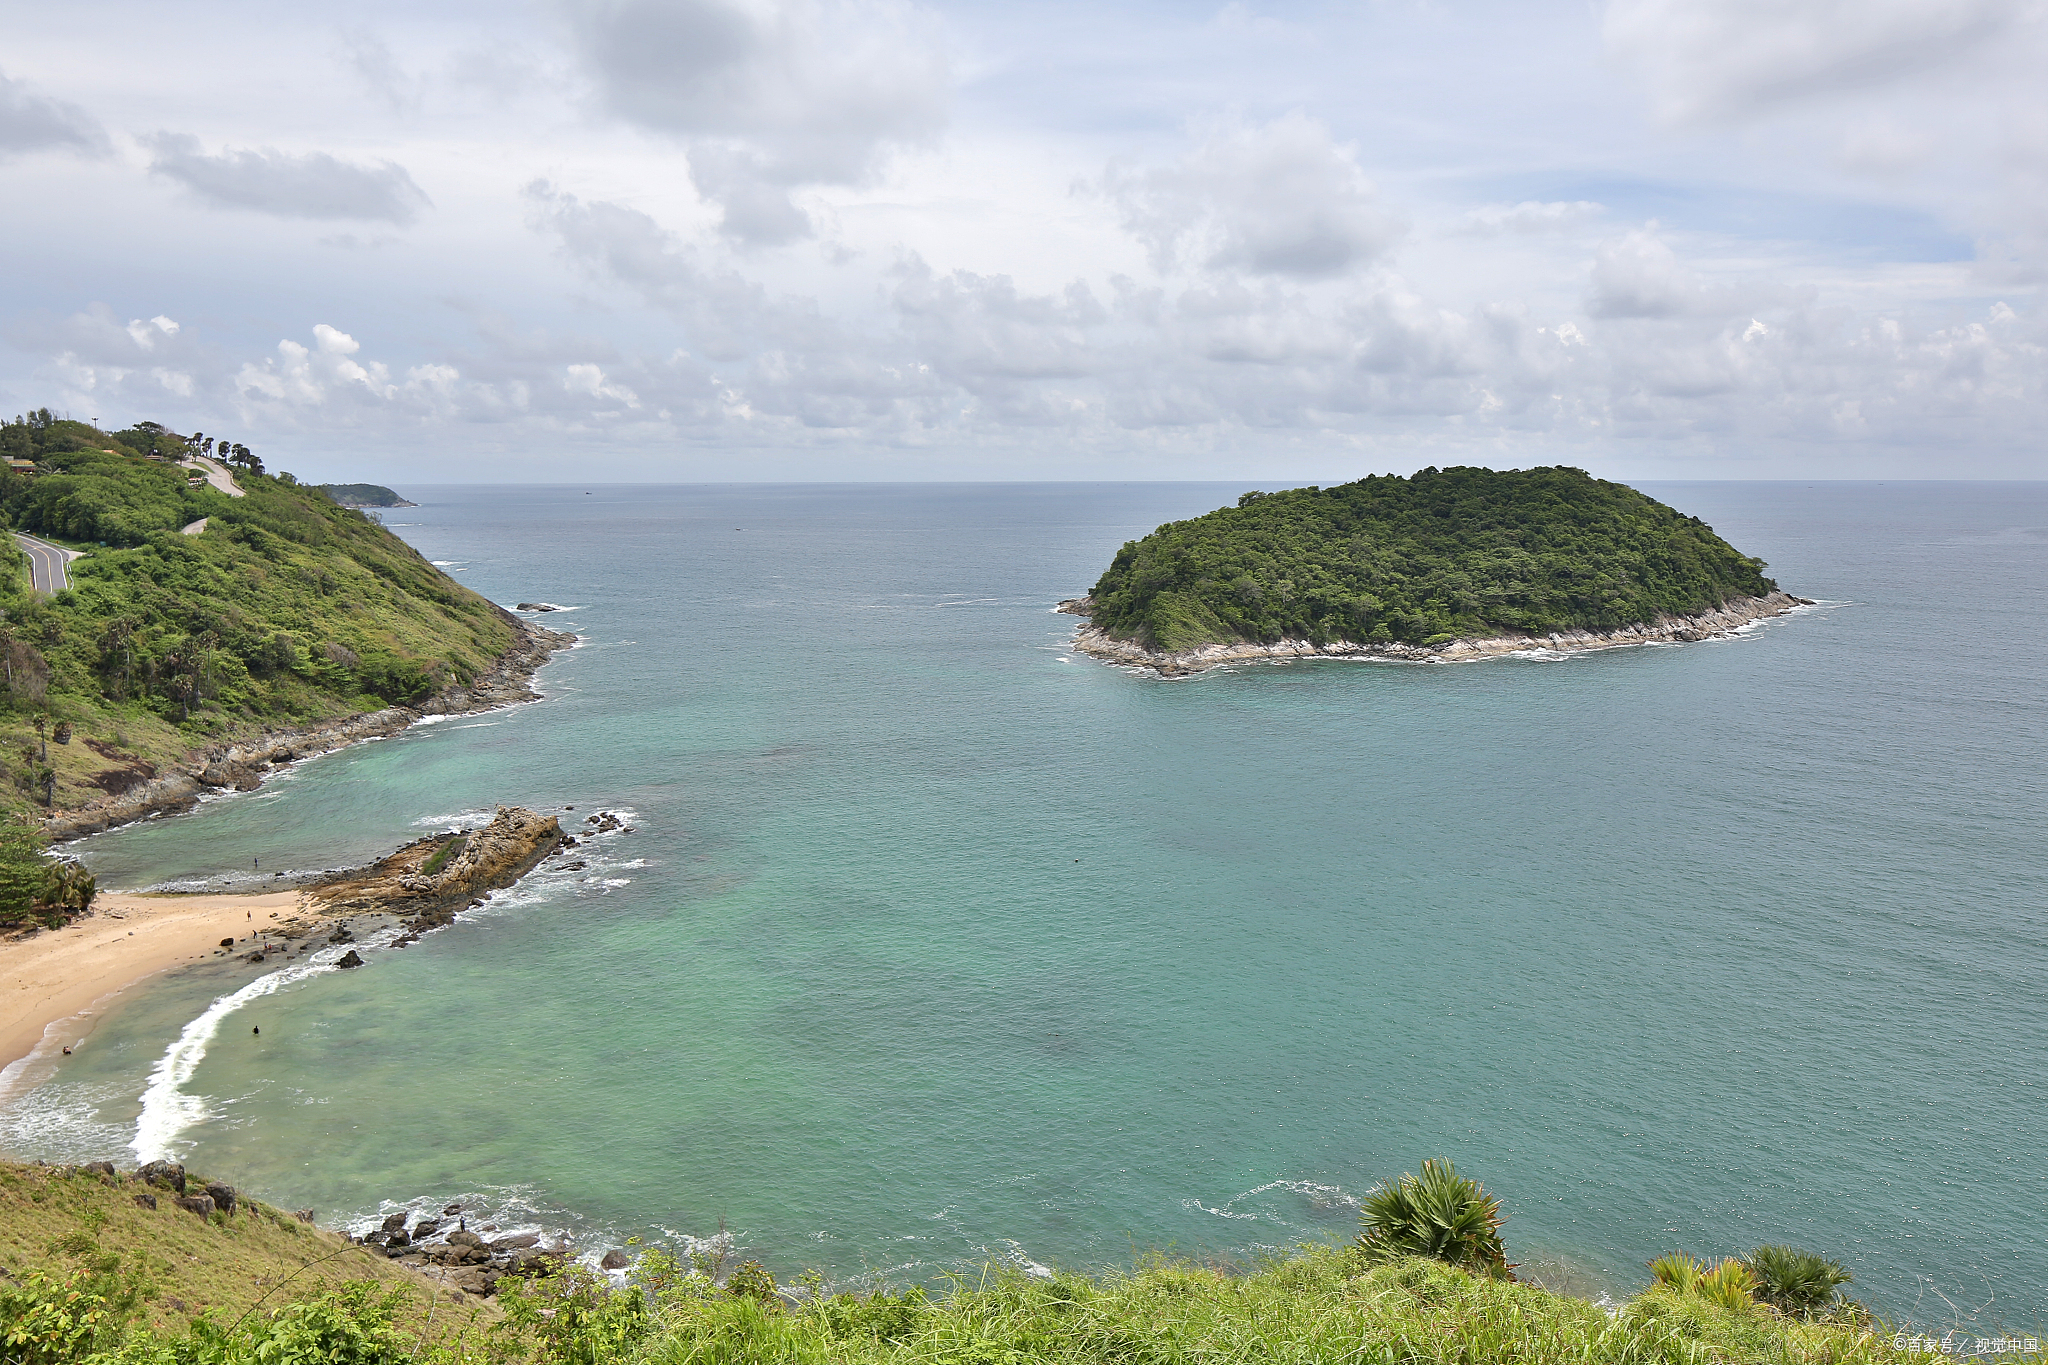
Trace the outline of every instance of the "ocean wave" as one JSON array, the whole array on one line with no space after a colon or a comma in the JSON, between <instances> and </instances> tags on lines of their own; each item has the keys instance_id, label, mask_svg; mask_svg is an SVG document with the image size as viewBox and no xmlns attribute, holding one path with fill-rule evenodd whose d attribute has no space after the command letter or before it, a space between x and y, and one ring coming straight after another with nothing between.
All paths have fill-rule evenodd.
<instances>
[{"instance_id":1,"label":"ocean wave","mask_svg":"<svg viewBox=\"0 0 2048 1365\"><path fill-rule=\"evenodd\" d=\"M1235 1220L1272 1222L1286 1227L1294 1225L1271 1208L1244 1212L1233 1206L1276 1191L1284 1191L1300 1196L1308 1201L1312 1211L1323 1212L1339 1209L1350 1211L1362 1208L1361 1198L1345 1191L1340 1187L1312 1181L1280 1179L1271 1181L1235 1195L1218 1206L1209 1206L1195 1196L1180 1200L1182 1208Z\"/></svg>"},{"instance_id":2,"label":"ocean wave","mask_svg":"<svg viewBox=\"0 0 2048 1365\"><path fill-rule=\"evenodd\" d=\"M487 824L496 816L496 810L471 810L450 814L421 817L411 822L413 827L444 829L451 827L467 827L473 824Z\"/></svg>"},{"instance_id":3,"label":"ocean wave","mask_svg":"<svg viewBox=\"0 0 2048 1365\"><path fill-rule=\"evenodd\" d=\"M335 964L352 948L372 950L388 946L399 934L398 928L385 930L358 944L330 946L316 951L311 957L256 978L239 989L215 999L198 1017L190 1021L153 1067L140 1100L142 1107L129 1147L140 1163L170 1158L179 1135L209 1116L206 1099L183 1090L198 1068L223 1021L246 1004L318 974L340 970Z\"/></svg>"}]
</instances>

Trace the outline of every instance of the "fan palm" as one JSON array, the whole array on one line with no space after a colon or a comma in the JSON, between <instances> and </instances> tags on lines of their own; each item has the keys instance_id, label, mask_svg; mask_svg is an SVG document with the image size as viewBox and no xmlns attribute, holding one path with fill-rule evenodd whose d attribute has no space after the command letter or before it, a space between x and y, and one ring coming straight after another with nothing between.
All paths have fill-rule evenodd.
<instances>
[{"instance_id":1,"label":"fan palm","mask_svg":"<svg viewBox=\"0 0 2048 1365\"><path fill-rule=\"evenodd\" d=\"M1460 1175L1450 1160L1424 1160L1420 1175L1404 1174L1398 1182L1378 1186L1364 1200L1359 1244L1367 1250L1387 1254L1430 1257L1477 1273L1513 1280L1512 1267L1507 1263L1500 1231L1504 1221L1497 1198L1488 1196L1479 1182Z\"/></svg>"}]
</instances>

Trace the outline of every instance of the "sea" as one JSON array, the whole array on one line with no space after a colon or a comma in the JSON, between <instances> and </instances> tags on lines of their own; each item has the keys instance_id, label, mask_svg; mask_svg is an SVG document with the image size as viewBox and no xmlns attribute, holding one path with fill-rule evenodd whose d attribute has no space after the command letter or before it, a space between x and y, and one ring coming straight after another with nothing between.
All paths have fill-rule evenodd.
<instances>
[{"instance_id":1,"label":"sea","mask_svg":"<svg viewBox=\"0 0 2048 1365\"><path fill-rule=\"evenodd\" d=\"M483 823L503 803L553 812L573 831L608 810L624 825L407 948L361 944L366 967L213 965L176 972L110 1001L72 1057L38 1057L0 1110L0 1150L54 1161L167 1155L334 1226L361 1227L391 1208L464 1202L472 1224L544 1230L593 1255L635 1237L861 1285L932 1283L991 1264L1098 1271L1161 1253L1228 1266L1351 1236L1373 1185L1446 1157L1502 1200L1510 1257L1544 1282L1619 1299L1669 1250L1716 1257L1787 1242L1843 1261L1858 1295L1899 1323L2025 1328L2048 1321L2048 914L2048 483L1643 483L1644 490L1707 522L1813 605L1719 641L1435 665L1328 661L1244 664L1168 681L1079 656L1057 601L1084 593L1125 540L1235 500L1240 484L421 487L385 523L462 582L500 603L547 602L580 642L537 675L542 702L434 723L297 764L261 788L71 845L113 889L239 883L368 860L418 835Z\"/></svg>"}]
</instances>

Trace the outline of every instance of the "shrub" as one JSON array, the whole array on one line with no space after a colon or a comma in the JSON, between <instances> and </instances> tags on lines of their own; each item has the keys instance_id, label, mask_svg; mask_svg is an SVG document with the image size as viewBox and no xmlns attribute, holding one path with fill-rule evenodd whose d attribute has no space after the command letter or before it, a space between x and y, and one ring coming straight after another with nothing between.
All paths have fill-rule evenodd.
<instances>
[{"instance_id":1,"label":"shrub","mask_svg":"<svg viewBox=\"0 0 2048 1365\"><path fill-rule=\"evenodd\" d=\"M1690 1291L1730 1311L1742 1311L1754 1306L1757 1280L1747 1266L1735 1258L1726 1258L1717 1265L1702 1272Z\"/></svg>"},{"instance_id":2,"label":"shrub","mask_svg":"<svg viewBox=\"0 0 2048 1365\"><path fill-rule=\"evenodd\" d=\"M1512 1267L1507 1263L1500 1231L1505 1220L1499 1209L1499 1200L1487 1195L1480 1183L1460 1175L1450 1160L1424 1160L1420 1176L1404 1174L1397 1183L1381 1185L1367 1196L1361 1218L1360 1248L1376 1254L1428 1257L1496 1278L1513 1279Z\"/></svg>"},{"instance_id":3,"label":"shrub","mask_svg":"<svg viewBox=\"0 0 2048 1365\"><path fill-rule=\"evenodd\" d=\"M1743 1262L1755 1281L1757 1297L1782 1311L1804 1315L1830 1306L1837 1298L1839 1288L1854 1278L1844 1267L1817 1254L1784 1245L1765 1245L1757 1247Z\"/></svg>"},{"instance_id":4,"label":"shrub","mask_svg":"<svg viewBox=\"0 0 2048 1365\"><path fill-rule=\"evenodd\" d=\"M121 1334L126 1316L87 1272L80 1269L59 1282L37 1270L20 1290L0 1287L0 1348L8 1365L68 1365L114 1343Z\"/></svg>"},{"instance_id":5,"label":"shrub","mask_svg":"<svg viewBox=\"0 0 2048 1365\"><path fill-rule=\"evenodd\" d=\"M650 1326L645 1297L637 1290L616 1292L609 1280L573 1262L550 1274L522 1282L502 1281L498 1301L505 1313L498 1330L503 1338L515 1340L522 1334L528 1335L545 1365L607 1365L635 1354L647 1335Z\"/></svg>"},{"instance_id":6,"label":"shrub","mask_svg":"<svg viewBox=\"0 0 2048 1365\"><path fill-rule=\"evenodd\" d=\"M1704 1270L1703 1266L1690 1255L1682 1252L1676 1252L1654 1259L1648 1264L1656 1283L1682 1292L1689 1292L1694 1288Z\"/></svg>"}]
</instances>

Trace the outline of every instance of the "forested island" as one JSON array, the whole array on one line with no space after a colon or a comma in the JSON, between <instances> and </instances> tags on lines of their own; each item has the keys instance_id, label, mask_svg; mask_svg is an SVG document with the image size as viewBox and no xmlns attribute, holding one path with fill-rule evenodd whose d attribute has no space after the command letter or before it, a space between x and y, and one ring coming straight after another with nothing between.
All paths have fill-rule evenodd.
<instances>
[{"instance_id":1,"label":"forested island","mask_svg":"<svg viewBox=\"0 0 2048 1365\"><path fill-rule=\"evenodd\" d=\"M241 785L270 762L403 725L417 709L464 709L524 693L524 673L570 638L534 629L444 574L375 520L283 472L268 473L244 445L177 434L153 422L112 433L41 410L0 426L9 464L0 474L0 516L8 527L82 554L65 566L70 584L51 594L37 591L13 536L0 549L0 806L38 814L50 833L63 837L189 801L201 785ZM0 836L0 921L26 913L33 824L12 820Z\"/></svg>"},{"instance_id":2,"label":"forested island","mask_svg":"<svg viewBox=\"0 0 2048 1365\"><path fill-rule=\"evenodd\" d=\"M1245 493L1234 506L1164 527L1123 547L1087 597L1061 606L1091 619L1076 647L1171 672L1236 658L1311 653L1381 653L1394 657L1491 653L1547 640L1579 645L1650 638L1696 639L1799 603L1764 574L1764 562L1741 553L1701 522L1628 487L1564 467L1511 471L1427 468L1410 477L1373 476L1335 487Z\"/></svg>"},{"instance_id":3,"label":"forested island","mask_svg":"<svg viewBox=\"0 0 2048 1365\"><path fill-rule=\"evenodd\" d=\"M383 486L365 483L325 484L318 486L339 505L352 508L390 508L413 507L418 505L401 497L393 490Z\"/></svg>"}]
</instances>

